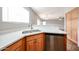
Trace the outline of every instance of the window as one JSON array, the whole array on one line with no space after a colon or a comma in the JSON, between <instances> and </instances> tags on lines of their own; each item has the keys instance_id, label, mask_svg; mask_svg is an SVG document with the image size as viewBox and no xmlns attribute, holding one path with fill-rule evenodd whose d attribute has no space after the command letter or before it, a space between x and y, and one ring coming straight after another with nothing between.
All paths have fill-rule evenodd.
<instances>
[{"instance_id":1,"label":"window","mask_svg":"<svg viewBox=\"0 0 79 59\"><path fill-rule=\"evenodd\" d=\"M3 7L3 21L6 22L18 22L29 23L29 11L28 10L23 8L24 7Z\"/></svg>"}]
</instances>

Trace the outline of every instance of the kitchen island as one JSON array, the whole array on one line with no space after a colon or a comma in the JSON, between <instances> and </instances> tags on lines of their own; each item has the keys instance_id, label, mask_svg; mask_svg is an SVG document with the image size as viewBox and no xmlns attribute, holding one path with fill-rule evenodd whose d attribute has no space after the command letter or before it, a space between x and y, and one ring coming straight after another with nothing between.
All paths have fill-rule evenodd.
<instances>
[{"instance_id":1,"label":"kitchen island","mask_svg":"<svg viewBox=\"0 0 79 59\"><path fill-rule=\"evenodd\" d=\"M49 33L61 35L65 35L66 33L66 32L59 30L49 30L51 29L47 30L43 29L44 30L40 29L39 30L41 31L35 32L30 33L22 34L23 31L27 31L31 29L23 29L25 30L15 31L9 32L7 33L3 31L3 34L0 34L0 50L3 50L14 43L22 38L29 36L38 34L43 33ZM34 28L33 30L35 30Z\"/></svg>"}]
</instances>

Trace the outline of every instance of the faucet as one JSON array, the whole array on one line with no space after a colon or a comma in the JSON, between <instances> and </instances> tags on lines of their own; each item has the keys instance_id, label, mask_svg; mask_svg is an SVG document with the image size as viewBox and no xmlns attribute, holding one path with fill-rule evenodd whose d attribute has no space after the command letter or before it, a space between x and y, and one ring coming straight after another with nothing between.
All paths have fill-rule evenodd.
<instances>
[{"instance_id":1,"label":"faucet","mask_svg":"<svg viewBox=\"0 0 79 59\"><path fill-rule=\"evenodd\" d=\"M32 24L29 24L30 29L32 30L33 28Z\"/></svg>"},{"instance_id":2,"label":"faucet","mask_svg":"<svg viewBox=\"0 0 79 59\"><path fill-rule=\"evenodd\" d=\"M30 23L31 31L33 28L32 23L31 25Z\"/></svg>"}]
</instances>

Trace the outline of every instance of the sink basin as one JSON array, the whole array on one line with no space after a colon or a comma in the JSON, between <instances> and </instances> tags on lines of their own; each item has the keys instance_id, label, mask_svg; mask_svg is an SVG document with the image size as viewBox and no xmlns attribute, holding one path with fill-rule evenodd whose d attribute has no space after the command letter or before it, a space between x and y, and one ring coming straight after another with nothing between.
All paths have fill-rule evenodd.
<instances>
[{"instance_id":1,"label":"sink basin","mask_svg":"<svg viewBox=\"0 0 79 59\"><path fill-rule=\"evenodd\" d=\"M38 30L31 30L23 31L22 34L32 33L36 32L40 32L40 30L36 29Z\"/></svg>"},{"instance_id":2,"label":"sink basin","mask_svg":"<svg viewBox=\"0 0 79 59\"><path fill-rule=\"evenodd\" d=\"M63 31L65 30L60 28L59 30Z\"/></svg>"}]
</instances>

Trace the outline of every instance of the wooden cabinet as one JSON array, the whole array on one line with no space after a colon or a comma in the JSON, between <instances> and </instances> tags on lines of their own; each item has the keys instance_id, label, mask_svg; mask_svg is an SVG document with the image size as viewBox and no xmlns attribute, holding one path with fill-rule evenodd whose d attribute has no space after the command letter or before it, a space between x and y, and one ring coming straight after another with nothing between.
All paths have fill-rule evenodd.
<instances>
[{"instance_id":1,"label":"wooden cabinet","mask_svg":"<svg viewBox=\"0 0 79 59\"><path fill-rule=\"evenodd\" d=\"M71 12L70 12L66 14L66 21L67 25L66 23L67 27L66 25L67 37L69 37L71 40L72 36L71 38L72 34L71 30L72 31L71 25L72 27L71 18Z\"/></svg>"},{"instance_id":2,"label":"wooden cabinet","mask_svg":"<svg viewBox=\"0 0 79 59\"><path fill-rule=\"evenodd\" d=\"M72 24L72 39L76 44L77 42L77 37L78 29L77 31L78 27L78 19L79 15L78 17L79 13L79 8L76 8L71 11L72 18L72 22L71 20Z\"/></svg>"},{"instance_id":3,"label":"wooden cabinet","mask_svg":"<svg viewBox=\"0 0 79 59\"><path fill-rule=\"evenodd\" d=\"M67 35L68 39L72 41L77 44L78 39L77 41L78 28L78 24L79 12L79 8L74 8L74 9L67 13L66 15L66 19L67 23L66 21L67 25L67 28L66 26L67 31Z\"/></svg>"},{"instance_id":4,"label":"wooden cabinet","mask_svg":"<svg viewBox=\"0 0 79 59\"><path fill-rule=\"evenodd\" d=\"M43 51L45 46L44 43L45 45L45 34L43 33L36 35L36 41L35 39L36 43L35 41L36 45L36 51Z\"/></svg>"},{"instance_id":5,"label":"wooden cabinet","mask_svg":"<svg viewBox=\"0 0 79 59\"><path fill-rule=\"evenodd\" d=\"M39 51L43 51L45 46L44 45L44 38L43 37L36 40L36 50Z\"/></svg>"},{"instance_id":6,"label":"wooden cabinet","mask_svg":"<svg viewBox=\"0 0 79 59\"><path fill-rule=\"evenodd\" d=\"M29 51L43 51L44 49L44 41L45 37L44 33L40 33L42 34L38 34L26 37L26 50Z\"/></svg>"},{"instance_id":7,"label":"wooden cabinet","mask_svg":"<svg viewBox=\"0 0 79 59\"><path fill-rule=\"evenodd\" d=\"M49 51L66 51L66 34L58 34L46 33L46 41L45 39L46 43L46 49L44 50Z\"/></svg>"},{"instance_id":8,"label":"wooden cabinet","mask_svg":"<svg viewBox=\"0 0 79 59\"><path fill-rule=\"evenodd\" d=\"M66 50L65 43L67 43L63 41L65 41L64 36L65 35L61 36L63 35L57 35L59 36L54 36L54 50L57 51L65 51Z\"/></svg>"},{"instance_id":9,"label":"wooden cabinet","mask_svg":"<svg viewBox=\"0 0 79 59\"><path fill-rule=\"evenodd\" d=\"M23 38L16 42L4 49L4 51L43 51L44 49L44 44L45 34L43 33L38 34L29 36L28 36L24 38Z\"/></svg>"},{"instance_id":10,"label":"wooden cabinet","mask_svg":"<svg viewBox=\"0 0 79 59\"><path fill-rule=\"evenodd\" d=\"M23 38L18 41L14 43L8 47L3 50L6 51L24 51L25 49L25 38Z\"/></svg>"},{"instance_id":11,"label":"wooden cabinet","mask_svg":"<svg viewBox=\"0 0 79 59\"><path fill-rule=\"evenodd\" d=\"M72 19L72 39L76 44L77 42L77 37L78 29L77 31L78 28L78 24L77 26L78 22L77 24L78 20L78 18L74 18L76 19Z\"/></svg>"},{"instance_id":12,"label":"wooden cabinet","mask_svg":"<svg viewBox=\"0 0 79 59\"><path fill-rule=\"evenodd\" d=\"M77 46L77 44L76 44L70 40L67 40L67 51L79 51L79 48Z\"/></svg>"},{"instance_id":13,"label":"wooden cabinet","mask_svg":"<svg viewBox=\"0 0 79 59\"><path fill-rule=\"evenodd\" d=\"M74 19L79 17L79 8L77 8L79 7L75 8L69 12L71 12L71 18Z\"/></svg>"},{"instance_id":14,"label":"wooden cabinet","mask_svg":"<svg viewBox=\"0 0 79 59\"><path fill-rule=\"evenodd\" d=\"M26 44L26 50L29 51L34 51L35 49L35 41L33 40L29 40L31 41L27 41Z\"/></svg>"}]
</instances>

